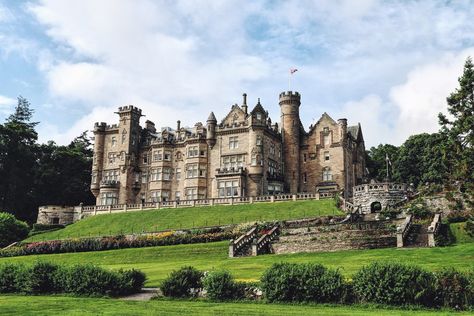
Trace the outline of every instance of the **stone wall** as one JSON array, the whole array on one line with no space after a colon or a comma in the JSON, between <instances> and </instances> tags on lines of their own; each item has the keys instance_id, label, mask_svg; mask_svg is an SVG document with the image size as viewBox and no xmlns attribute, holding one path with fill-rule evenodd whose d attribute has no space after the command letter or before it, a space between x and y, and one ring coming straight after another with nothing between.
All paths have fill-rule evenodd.
<instances>
[{"instance_id":1,"label":"stone wall","mask_svg":"<svg viewBox=\"0 0 474 316\"><path fill-rule=\"evenodd\" d=\"M56 224L67 225L72 223L80 219L80 207L72 207L52 205L45 206L40 206L38 211L37 224Z\"/></svg>"},{"instance_id":2,"label":"stone wall","mask_svg":"<svg viewBox=\"0 0 474 316\"><path fill-rule=\"evenodd\" d=\"M360 207L360 212L364 214L370 213L374 211L373 207L376 202L380 203L382 210L389 206L399 203L407 199L408 193L407 186L406 184L384 183L371 183L357 186L354 187L353 192L353 201L354 207Z\"/></svg>"}]
</instances>

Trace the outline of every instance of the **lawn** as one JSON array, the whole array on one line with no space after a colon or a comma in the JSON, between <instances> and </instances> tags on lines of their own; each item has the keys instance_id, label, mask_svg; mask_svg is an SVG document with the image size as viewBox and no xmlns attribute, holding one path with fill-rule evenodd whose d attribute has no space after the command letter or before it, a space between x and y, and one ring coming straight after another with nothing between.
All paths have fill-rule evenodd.
<instances>
[{"instance_id":1,"label":"lawn","mask_svg":"<svg viewBox=\"0 0 474 316\"><path fill-rule=\"evenodd\" d=\"M185 208L150 210L92 216L68 226L64 229L32 236L25 241L34 241L96 236L113 235L146 231L158 231L162 230L188 228L261 221L283 220L339 214L344 214L335 207L334 199L325 199L323 200L295 201L268 203L262 203L228 206L222 205Z\"/></svg>"},{"instance_id":2,"label":"lawn","mask_svg":"<svg viewBox=\"0 0 474 316\"><path fill-rule=\"evenodd\" d=\"M51 296L0 296L0 314L5 315L124 315L296 315L357 315L361 316L368 315L400 315L404 316L413 315L417 316L428 315L468 315L468 312L457 312L426 310L406 310L359 306L296 305L253 303L214 303L202 301L156 300L143 302L135 301L126 301L114 299L82 298Z\"/></svg>"},{"instance_id":3,"label":"lawn","mask_svg":"<svg viewBox=\"0 0 474 316\"><path fill-rule=\"evenodd\" d=\"M228 241L211 243L154 247L93 252L25 256L0 259L0 264L4 262L16 262L31 263L37 260L50 261L57 263L73 264L78 263L93 263L110 269L129 268L136 268L141 270L147 275L148 279L146 286L159 286L160 282L173 270L185 265L194 266L202 270L226 269L232 272L237 279L245 281L254 281L259 279L263 271L273 263L283 261L300 263L305 262L318 262L332 268L340 268L343 274L350 277L362 266L378 260L383 261L396 261L404 263L416 264L430 270L438 270L444 267L452 267L463 270L474 268L474 243L459 244L448 247L426 248L407 248L401 249L393 248L315 253L307 253L272 255L266 255L255 257L227 258Z\"/></svg>"}]
</instances>

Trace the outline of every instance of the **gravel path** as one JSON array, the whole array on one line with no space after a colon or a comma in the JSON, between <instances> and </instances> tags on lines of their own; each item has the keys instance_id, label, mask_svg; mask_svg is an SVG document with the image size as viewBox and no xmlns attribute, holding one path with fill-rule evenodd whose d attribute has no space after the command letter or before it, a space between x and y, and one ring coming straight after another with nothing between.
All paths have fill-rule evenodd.
<instances>
[{"instance_id":1,"label":"gravel path","mask_svg":"<svg viewBox=\"0 0 474 316\"><path fill-rule=\"evenodd\" d=\"M120 297L119 298L119 299L124 300L146 301L147 301L154 297L158 296L159 292L159 288L142 288L142 292L134 294L128 296Z\"/></svg>"}]
</instances>

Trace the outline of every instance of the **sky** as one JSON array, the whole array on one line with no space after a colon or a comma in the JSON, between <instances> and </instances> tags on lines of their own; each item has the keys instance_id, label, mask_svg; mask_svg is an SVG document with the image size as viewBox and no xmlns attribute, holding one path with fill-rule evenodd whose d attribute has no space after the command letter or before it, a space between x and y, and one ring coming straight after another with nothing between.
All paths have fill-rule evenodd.
<instances>
[{"instance_id":1,"label":"sky","mask_svg":"<svg viewBox=\"0 0 474 316\"><path fill-rule=\"evenodd\" d=\"M181 120L183 126L192 126L199 121L204 123L212 110L220 121L235 103L242 104L242 93L247 93L250 109L259 99L275 123L279 121L278 94L288 89L289 68L299 69L291 78L291 89L301 93L300 115L306 130L326 111L333 119L347 118L349 125L361 124L367 148L383 143L399 145L412 134L438 131L437 113L446 111L446 97L455 90L466 58L474 55L474 1L378 1L374 0L280 1L247 1L187 0L159 1L137 0L61 0L15 1L0 0L0 123L4 121L13 110L19 94L31 101L40 142L52 140L59 144L66 144L86 130L91 130L95 122L117 123L118 118L114 113L119 106L132 104L142 109L145 118L160 126L176 127L176 121Z\"/></svg>"}]
</instances>

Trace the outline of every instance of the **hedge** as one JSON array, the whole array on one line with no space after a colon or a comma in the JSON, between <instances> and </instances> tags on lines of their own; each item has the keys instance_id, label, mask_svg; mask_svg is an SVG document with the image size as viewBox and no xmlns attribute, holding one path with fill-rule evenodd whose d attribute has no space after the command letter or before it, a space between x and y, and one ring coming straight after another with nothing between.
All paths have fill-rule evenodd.
<instances>
[{"instance_id":1,"label":"hedge","mask_svg":"<svg viewBox=\"0 0 474 316\"><path fill-rule=\"evenodd\" d=\"M76 295L89 296L102 296L106 295L111 296L125 295L138 292L141 290L146 278L144 274L137 270L120 271L115 272L91 265L85 265L63 266L46 262L36 262L31 266L27 266L19 264L8 264L0 265L0 293L48 294L55 293L68 293Z\"/></svg>"},{"instance_id":2,"label":"hedge","mask_svg":"<svg viewBox=\"0 0 474 316\"><path fill-rule=\"evenodd\" d=\"M178 233L170 231L152 235L144 235L133 237L127 237L122 235L116 236L96 238L71 239L33 242L3 250L0 250L0 257L8 257L28 255L76 252L97 251L130 248L135 248L157 246L165 246L169 245L213 242L231 239L237 237L236 233L228 231L201 233L203 232L193 233Z\"/></svg>"}]
</instances>

